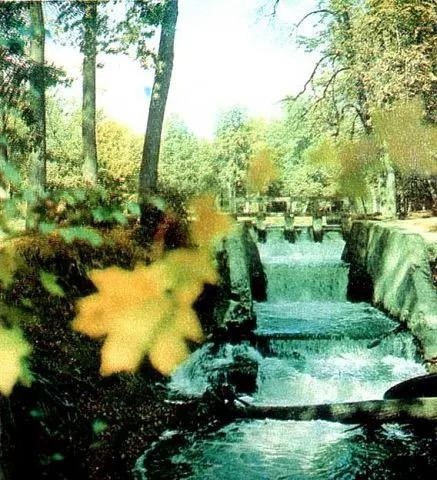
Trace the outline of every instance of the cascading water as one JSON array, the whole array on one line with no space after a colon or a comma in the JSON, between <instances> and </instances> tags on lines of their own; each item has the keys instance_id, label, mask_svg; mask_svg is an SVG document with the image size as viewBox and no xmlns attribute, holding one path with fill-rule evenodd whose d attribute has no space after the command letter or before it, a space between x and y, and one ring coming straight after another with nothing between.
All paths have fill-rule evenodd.
<instances>
[{"instance_id":1,"label":"cascading water","mask_svg":"<svg viewBox=\"0 0 437 480\"><path fill-rule=\"evenodd\" d=\"M287 405L378 399L391 386L405 379L425 373L424 368L417 362L415 346L410 334L398 331L398 324L366 303L351 303L346 300L348 267L340 259L344 243L337 234L330 234L320 245L303 236L295 245L283 241L278 233L270 233L267 243L260 245L260 253L268 278L268 301L256 305L260 354L247 346L239 346L256 359L259 364L256 395L252 398L256 404ZM241 420L233 423L217 432L196 440L172 458L173 464L186 466L184 477L199 480L362 479L391 479L432 478L436 472L436 446L432 437L392 425L370 430L321 421L302 422L265 420ZM207 347L177 373L172 382L174 389L188 393L201 393L206 387L205 378L217 363L226 362L233 356L235 347L225 346L216 357L207 356Z\"/></svg>"},{"instance_id":2,"label":"cascading water","mask_svg":"<svg viewBox=\"0 0 437 480\"><path fill-rule=\"evenodd\" d=\"M416 351L411 335L404 332L395 334L397 324L375 308L365 303L351 303L346 300L348 268L340 259L344 243L338 234L332 233L321 246L305 238L293 245L276 238L259 247L268 278L268 302L256 305L258 334L268 339L266 356L260 364L258 388L255 400L262 403L277 404L301 404L378 399L392 385L410 377L424 373L423 367L416 362ZM373 348L368 348L375 338L381 338L381 342Z\"/></svg>"}]
</instances>

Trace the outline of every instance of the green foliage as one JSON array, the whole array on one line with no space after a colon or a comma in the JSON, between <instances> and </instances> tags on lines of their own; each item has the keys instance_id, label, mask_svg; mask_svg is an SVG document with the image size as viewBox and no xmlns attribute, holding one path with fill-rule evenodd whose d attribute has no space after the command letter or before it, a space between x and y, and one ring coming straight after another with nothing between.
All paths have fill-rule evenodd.
<instances>
[{"instance_id":1,"label":"green foliage","mask_svg":"<svg viewBox=\"0 0 437 480\"><path fill-rule=\"evenodd\" d=\"M375 137L380 145L384 146L391 161L404 173L413 173L421 175L437 175L437 126L424 123L422 103L416 99L415 101L401 101L397 102L387 109L376 109L372 116L375 129Z\"/></svg>"},{"instance_id":2,"label":"green foliage","mask_svg":"<svg viewBox=\"0 0 437 480\"><path fill-rule=\"evenodd\" d=\"M84 241L88 243L94 247L98 247L102 245L103 241L101 235L95 230L91 228L87 227L70 227L66 228L57 229L57 231L64 240L68 243L72 243L73 241L80 240Z\"/></svg>"},{"instance_id":3,"label":"green foliage","mask_svg":"<svg viewBox=\"0 0 437 480\"><path fill-rule=\"evenodd\" d=\"M249 163L249 159L253 152L254 134L254 129L245 111L238 106L222 113L218 121L216 133L216 138L214 144L215 162L221 189L231 198L237 195L245 195L246 175Z\"/></svg>"},{"instance_id":4,"label":"green foliage","mask_svg":"<svg viewBox=\"0 0 437 480\"><path fill-rule=\"evenodd\" d=\"M372 104L380 106L394 101L421 96L430 119L437 120L435 92L435 73L437 53L437 46L435 40L435 26L437 22L437 11L434 0L367 0L362 7L358 1L354 11L353 25L354 33L354 47L357 52L357 67L360 71Z\"/></svg>"},{"instance_id":5,"label":"green foliage","mask_svg":"<svg viewBox=\"0 0 437 480\"><path fill-rule=\"evenodd\" d=\"M127 195L135 193L137 189L140 162L143 144L143 139L141 135L133 133L129 128L115 121L107 119L104 119L97 123L97 143L99 163L101 170L102 181L108 189L122 191Z\"/></svg>"},{"instance_id":6,"label":"green foliage","mask_svg":"<svg viewBox=\"0 0 437 480\"><path fill-rule=\"evenodd\" d=\"M153 0L134 1L129 0L127 5L126 18L115 27L119 36L120 34L120 43L121 47L125 52L133 54L146 69L154 58L152 47L143 40L151 38L155 33L162 20L164 11L163 6L164 2L157 2Z\"/></svg>"},{"instance_id":7,"label":"green foliage","mask_svg":"<svg viewBox=\"0 0 437 480\"><path fill-rule=\"evenodd\" d=\"M322 155L318 154L319 159L315 162L311 151L320 150L321 135L319 126L314 123L314 119L310 116L304 114L309 107L309 102L300 99L296 101L290 101L285 104L285 114L283 119L273 122L267 126L265 135L267 144L272 148L275 156L275 162L279 171L279 183L282 195L290 195L294 197L307 197L318 196L329 197L335 195L339 189L335 179L335 171L329 158L325 157L329 154L326 147ZM311 145L312 149L308 150Z\"/></svg>"},{"instance_id":8,"label":"green foliage","mask_svg":"<svg viewBox=\"0 0 437 480\"><path fill-rule=\"evenodd\" d=\"M307 45L311 51L317 50L321 52L321 59L306 87L313 87L313 107L324 122L327 130L337 135L341 130L353 134L363 129L370 134L371 126L369 110L372 105L383 106L397 100L421 96L424 100L428 117L435 120L436 111L435 91L433 95L435 63L437 49L433 29L437 19L437 12L433 0L418 1L414 0L322 0L320 13L314 15L321 27Z\"/></svg>"},{"instance_id":9,"label":"green foliage","mask_svg":"<svg viewBox=\"0 0 437 480\"><path fill-rule=\"evenodd\" d=\"M376 108L372 114L372 122L374 126L374 132L369 135L363 135L354 139L335 139L327 137L322 138L320 142L307 150L306 157L312 164L320 166L324 165L333 168L338 182L338 193L351 198L364 198L370 194L371 180L376 175L384 173L387 158L402 174L431 175L437 172L436 152L437 148L437 130L435 126L424 123L423 116L423 110L420 101L399 101L388 109Z\"/></svg>"},{"instance_id":10,"label":"green foliage","mask_svg":"<svg viewBox=\"0 0 437 480\"><path fill-rule=\"evenodd\" d=\"M211 145L206 141L196 138L194 134L189 130L183 122L176 118L171 118L167 123L164 130L164 135L161 147L159 166L159 181L160 189L178 191L181 196L187 198L208 191L218 191L216 172L213 159L213 150Z\"/></svg>"},{"instance_id":11,"label":"green foliage","mask_svg":"<svg viewBox=\"0 0 437 480\"><path fill-rule=\"evenodd\" d=\"M43 286L51 295L61 297L65 295L64 291L61 286L57 282L57 276L49 272L43 271L45 270L40 270L39 277L40 275L40 280Z\"/></svg>"},{"instance_id":12,"label":"green foliage","mask_svg":"<svg viewBox=\"0 0 437 480\"><path fill-rule=\"evenodd\" d=\"M61 189L69 189L83 186L82 165L81 114L80 109L73 104L70 104L60 97L55 96L49 98L48 107L48 128L47 135L48 157L47 173L50 190ZM126 199L136 194L142 146L142 139L141 135L136 134L124 125L116 121L104 118L102 114L98 114L97 133L97 147L100 170L100 183L107 191L117 192L117 195Z\"/></svg>"},{"instance_id":13,"label":"green foliage","mask_svg":"<svg viewBox=\"0 0 437 480\"><path fill-rule=\"evenodd\" d=\"M94 433L94 434L99 435L105 431L108 427L108 425L106 421L99 419L97 419L93 421L92 425L92 429Z\"/></svg>"},{"instance_id":14,"label":"green foliage","mask_svg":"<svg viewBox=\"0 0 437 480\"><path fill-rule=\"evenodd\" d=\"M95 26L92 20L85 14L86 10L86 2L65 0L59 0L50 6L56 18L53 28L57 41L62 43L80 47L80 49L84 54L85 46L85 36L84 34L86 25L91 23L95 31L97 43L97 49L99 53L118 53L121 49L119 44L120 38L117 32L118 24L113 21L110 10L112 2L97 2L97 20Z\"/></svg>"},{"instance_id":15,"label":"green foliage","mask_svg":"<svg viewBox=\"0 0 437 480\"><path fill-rule=\"evenodd\" d=\"M322 0L318 9L306 16L315 20L319 26L313 38L299 38L307 50L320 52L320 58L301 95L306 92L309 105L304 115L316 134L316 140L307 155L308 160L318 155L322 158L333 157L337 167L334 176L338 182L338 192L352 198L381 197L381 204L394 204L395 194L392 181L387 181L394 166L398 174L398 193L404 195L407 176L414 183L414 176L435 174L436 157L431 153L435 148L435 134L433 129L424 125L420 103L408 104L408 100L419 97L425 108L425 118L430 123L436 122L437 108L435 92L435 74L437 51L434 28L437 20L437 12L434 0ZM437 195L432 186L432 178L428 178L429 191L425 196L433 198L436 205ZM335 153L328 153L326 138L331 138Z\"/></svg>"},{"instance_id":16,"label":"green foliage","mask_svg":"<svg viewBox=\"0 0 437 480\"><path fill-rule=\"evenodd\" d=\"M47 101L47 154L48 158L47 167L47 184L50 189L56 189L80 187L82 183L81 165L82 161L81 122L81 115L80 111L71 101L69 102L57 94L48 96Z\"/></svg>"},{"instance_id":17,"label":"green foliage","mask_svg":"<svg viewBox=\"0 0 437 480\"><path fill-rule=\"evenodd\" d=\"M123 191L112 190L108 190L102 187L97 187L92 189L81 189L77 188L60 190L56 190L49 192L40 200L40 204L36 207L35 211L38 216L38 222L40 226L40 231L49 230L50 225L67 226L81 226L85 225L98 226L107 226L115 224L128 224L127 216L136 214L138 208L137 204L129 198L125 198Z\"/></svg>"},{"instance_id":18,"label":"green foliage","mask_svg":"<svg viewBox=\"0 0 437 480\"><path fill-rule=\"evenodd\" d=\"M334 139L326 137L306 151L306 158L314 165L325 169L330 175L336 179L336 183L332 183L336 188L333 193L353 199L362 198L366 198L369 192L369 175L376 170L380 164L379 161L380 153L372 137L363 137L356 140L349 140L343 139L335 141Z\"/></svg>"}]
</instances>

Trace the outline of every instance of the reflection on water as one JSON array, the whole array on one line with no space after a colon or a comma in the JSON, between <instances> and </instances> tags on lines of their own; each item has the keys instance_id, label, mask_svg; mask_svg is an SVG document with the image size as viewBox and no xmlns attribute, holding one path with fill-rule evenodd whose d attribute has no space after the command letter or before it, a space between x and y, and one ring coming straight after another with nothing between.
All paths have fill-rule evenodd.
<instances>
[{"instance_id":1,"label":"reflection on water","mask_svg":"<svg viewBox=\"0 0 437 480\"><path fill-rule=\"evenodd\" d=\"M183 478L210 480L328 480L373 479L377 480L402 479L408 480L417 479L429 480L435 477L437 469L437 447L432 432L418 434L409 429L393 425L382 427L376 430L353 429L349 426L321 421L304 422L264 420L257 420L234 423L208 438L197 441L172 459L174 463L188 464L192 471Z\"/></svg>"}]
</instances>

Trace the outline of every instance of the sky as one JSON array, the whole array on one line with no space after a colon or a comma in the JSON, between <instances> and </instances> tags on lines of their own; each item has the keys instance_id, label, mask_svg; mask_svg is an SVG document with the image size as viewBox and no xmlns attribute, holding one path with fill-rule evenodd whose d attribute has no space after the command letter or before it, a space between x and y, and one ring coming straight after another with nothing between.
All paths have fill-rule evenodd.
<instances>
[{"instance_id":1,"label":"sky","mask_svg":"<svg viewBox=\"0 0 437 480\"><path fill-rule=\"evenodd\" d=\"M301 90L317 59L316 54L308 54L296 46L292 26L315 6L316 0L281 0L275 20L271 16L273 0L180 0L175 47L175 59L166 115L177 115L199 136L209 138L213 136L218 114L234 106L240 106L248 110L249 115L266 118L278 118L281 113L281 100L288 95L293 95ZM143 132L146 126L148 105L153 81L153 72L142 69L136 61L123 56L102 56L99 60L104 66L97 71L97 104L107 115L128 125L137 132ZM69 75L75 80L69 94L80 96L81 88L80 80L81 56L75 49L57 46L48 41L47 50L48 58L65 67ZM309 21L299 30L299 34L309 34L313 22Z\"/></svg>"}]
</instances>

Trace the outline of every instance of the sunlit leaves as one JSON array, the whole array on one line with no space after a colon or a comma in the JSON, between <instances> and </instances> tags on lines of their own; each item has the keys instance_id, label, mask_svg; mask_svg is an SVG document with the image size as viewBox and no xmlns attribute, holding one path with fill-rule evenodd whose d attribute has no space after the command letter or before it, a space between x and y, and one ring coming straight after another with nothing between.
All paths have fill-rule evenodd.
<instances>
[{"instance_id":1,"label":"sunlit leaves","mask_svg":"<svg viewBox=\"0 0 437 480\"><path fill-rule=\"evenodd\" d=\"M208 141L197 138L179 118L171 117L165 125L159 161L159 183L167 189L173 189L182 195L188 197L213 189L217 190L219 180L216 173L213 160L215 151Z\"/></svg>"},{"instance_id":2,"label":"sunlit leaves","mask_svg":"<svg viewBox=\"0 0 437 480\"><path fill-rule=\"evenodd\" d=\"M423 110L421 102L417 100L397 102L386 108L375 108L372 114L372 120L374 127L374 134L364 135L351 140L325 138L318 144L307 151L306 157L316 165L327 165L337 168L337 176L341 193L352 198L365 197L368 193L370 175L382 172L386 166L384 162L384 155L388 155L391 164L398 168L401 173L412 173L420 175L431 175L437 173L437 129L434 125L426 124L423 119Z\"/></svg>"},{"instance_id":3,"label":"sunlit leaves","mask_svg":"<svg viewBox=\"0 0 437 480\"><path fill-rule=\"evenodd\" d=\"M89 275L98 292L80 300L77 305L78 313L73 323L74 329L95 339L104 339L101 355L101 374L108 375L117 372L136 370L146 355L157 370L166 375L170 374L189 354L188 341L199 342L204 338L193 304L201 293L205 283L216 283L218 279L210 249L210 244L217 236L225 234L232 224L227 217L216 212L213 198L206 196L193 202L191 207L195 216L192 229L192 239L200 247L191 249L182 248L165 253L150 266L138 265L131 271L115 267L91 271Z\"/></svg>"},{"instance_id":4,"label":"sunlit leaves","mask_svg":"<svg viewBox=\"0 0 437 480\"><path fill-rule=\"evenodd\" d=\"M417 99L415 100L397 102L389 109L376 109L373 115L373 119L377 141L386 148L391 161L404 172L412 172L420 174L437 174L437 128L433 125L426 125L423 120L423 108L421 102Z\"/></svg>"},{"instance_id":5,"label":"sunlit leaves","mask_svg":"<svg viewBox=\"0 0 437 480\"><path fill-rule=\"evenodd\" d=\"M278 178L278 173L277 168L273 160L273 152L267 148L263 148L257 152L250 158L247 176L247 180L248 190L253 193L265 193L267 190L270 184Z\"/></svg>"},{"instance_id":6,"label":"sunlit leaves","mask_svg":"<svg viewBox=\"0 0 437 480\"><path fill-rule=\"evenodd\" d=\"M306 158L310 160L314 165L323 166L336 166L338 163L338 154L337 147L334 140L328 137L324 137L316 144L307 150L305 153Z\"/></svg>"},{"instance_id":7,"label":"sunlit leaves","mask_svg":"<svg viewBox=\"0 0 437 480\"><path fill-rule=\"evenodd\" d=\"M219 236L228 233L232 226L231 220L228 216L218 212L215 206L215 201L213 196L209 195L204 195L191 202L190 207L194 212L195 220L192 224L191 229L193 240L197 245L202 246L208 245L212 242Z\"/></svg>"},{"instance_id":8,"label":"sunlit leaves","mask_svg":"<svg viewBox=\"0 0 437 480\"><path fill-rule=\"evenodd\" d=\"M4 395L10 394L16 382L20 380L23 384L28 384L30 380L29 373L25 364L26 357L30 354L31 348L23 337L21 331L17 328L8 329L0 326L0 392Z\"/></svg>"},{"instance_id":9,"label":"sunlit leaves","mask_svg":"<svg viewBox=\"0 0 437 480\"><path fill-rule=\"evenodd\" d=\"M61 286L57 282L57 276L47 271L41 270L39 274L40 280L43 286L50 294L54 296L63 297L65 294Z\"/></svg>"},{"instance_id":10,"label":"sunlit leaves","mask_svg":"<svg viewBox=\"0 0 437 480\"><path fill-rule=\"evenodd\" d=\"M16 186L20 185L21 179L20 174L16 168L11 164L6 162L2 159L0 159L0 176L4 184L10 184Z\"/></svg>"},{"instance_id":11,"label":"sunlit leaves","mask_svg":"<svg viewBox=\"0 0 437 480\"><path fill-rule=\"evenodd\" d=\"M119 123L112 120L105 119L97 124L97 137L100 165L104 170L104 174L115 181L126 182L132 190L135 188L139 170L139 164L137 159L141 157L142 145L142 139L141 135L136 134L127 127Z\"/></svg>"}]
</instances>

